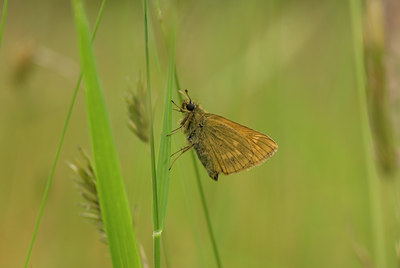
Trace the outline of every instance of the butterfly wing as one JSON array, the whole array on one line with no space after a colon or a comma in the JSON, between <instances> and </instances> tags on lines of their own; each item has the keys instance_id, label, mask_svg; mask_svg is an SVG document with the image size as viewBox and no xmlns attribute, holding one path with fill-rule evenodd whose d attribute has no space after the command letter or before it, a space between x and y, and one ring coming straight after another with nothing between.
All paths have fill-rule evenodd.
<instances>
[{"instance_id":1,"label":"butterfly wing","mask_svg":"<svg viewBox=\"0 0 400 268\"><path fill-rule=\"evenodd\" d=\"M253 156L252 147L245 137L225 124L221 124L211 118L210 122L208 118L204 121L205 126L202 129L203 138L199 139L199 144L195 148L199 158L209 173L210 177L215 179L215 175L219 173L229 174L232 173L237 172L243 169L250 163Z\"/></svg>"},{"instance_id":2,"label":"butterfly wing","mask_svg":"<svg viewBox=\"0 0 400 268\"><path fill-rule=\"evenodd\" d=\"M229 174L234 173L261 163L271 156L278 148L276 143L270 138L263 134L229 120L223 117L217 115L206 113L204 123L206 126L203 130L202 146L210 152L215 171L219 173Z\"/></svg>"}]
</instances>

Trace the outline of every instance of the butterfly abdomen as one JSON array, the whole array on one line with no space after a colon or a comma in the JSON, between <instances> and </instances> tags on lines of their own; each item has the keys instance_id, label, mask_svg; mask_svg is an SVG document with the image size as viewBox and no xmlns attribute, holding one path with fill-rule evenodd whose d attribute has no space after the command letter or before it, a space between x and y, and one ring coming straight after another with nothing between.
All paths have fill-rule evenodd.
<instances>
[{"instance_id":1,"label":"butterfly abdomen","mask_svg":"<svg viewBox=\"0 0 400 268\"><path fill-rule=\"evenodd\" d=\"M216 170L213 162L208 151L199 143L195 143L194 146L194 148L199 159L206 170L207 170L208 174L213 180L217 181L218 179L218 174L219 174Z\"/></svg>"}]
</instances>

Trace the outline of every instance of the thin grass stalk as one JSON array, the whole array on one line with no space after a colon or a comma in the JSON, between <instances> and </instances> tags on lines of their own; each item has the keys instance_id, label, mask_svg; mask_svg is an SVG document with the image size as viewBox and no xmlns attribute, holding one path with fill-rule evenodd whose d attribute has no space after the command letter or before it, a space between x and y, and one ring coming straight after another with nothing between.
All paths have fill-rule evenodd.
<instances>
[{"instance_id":1,"label":"thin grass stalk","mask_svg":"<svg viewBox=\"0 0 400 268\"><path fill-rule=\"evenodd\" d=\"M199 193L201 198L202 207L206 218L207 226L208 231L212 245L214 255L216 263L217 263L218 267L222 267L222 263L220 258L219 253L210 218L203 188L201 183L201 179L199 170L195 155L193 150L191 150L192 160L195 171L196 180L198 188ZM156 1L156 5L158 17L158 19L164 39L164 43L167 45L168 44L167 39L166 30L163 21L162 12L160 6L159 1ZM175 65L174 72L176 89L177 91L181 89L178 76L177 70ZM181 103L182 102L182 98L181 94L178 94L178 97Z\"/></svg>"},{"instance_id":2,"label":"thin grass stalk","mask_svg":"<svg viewBox=\"0 0 400 268\"><path fill-rule=\"evenodd\" d=\"M4 30L6 14L7 12L8 0L4 0L3 5L1 18L0 23L0 48L1 48L3 32Z\"/></svg>"},{"instance_id":3,"label":"thin grass stalk","mask_svg":"<svg viewBox=\"0 0 400 268\"><path fill-rule=\"evenodd\" d=\"M212 246L215 259L216 262L218 267L221 268L222 264L219 253L214 233L211 222L204 192L203 187L201 182L201 178L198 165L195 154L193 150L190 151L193 165L195 171L195 175L199 193L200 194L201 202L204 214L206 219L207 227L211 242L212 242ZM179 80L176 68L175 69L175 82L177 91L181 89ZM182 102L182 98L181 94L178 94L180 101L181 102Z\"/></svg>"},{"instance_id":4,"label":"thin grass stalk","mask_svg":"<svg viewBox=\"0 0 400 268\"><path fill-rule=\"evenodd\" d=\"M373 157L373 149L371 129L368 117L366 89L366 79L364 69L363 47L362 26L362 5L360 0L350 0L350 14L354 40L353 40L355 60L356 84L357 89L361 121L362 134L362 144L363 142L367 178L368 180L370 207L370 212L372 228L375 262L376 267L383 268L387 267L386 256L383 217L381 199L381 187Z\"/></svg>"},{"instance_id":5,"label":"thin grass stalk","mask_svg":"<svg viewBox=\"0 0 400 268\"><path fill-rule=\"evenodd\" d=\"M214 255L216 263L217 263L218 267L222 267L222 264L219 253L210 218L203 188L201 182L201 180L198 166L195 155L193 149L191 152L193 165L195 170L195 175L199 193L201 198L202 207L206 218L207 226L208 231L212 245ZM167 44L167 39L165 27L163 23L163 19L159 1L156 1L156 5L158 17L158 19L164 39L164 43ZM181 89L178 77L176 66L175 65L174 72L176 89L177 91ZM182 98L181 94L178 94L178 97L181 103L182 102Z\"/></svg>"},{"instance_id":6,"label":"thin grass stalk","mask_svg":"<svg viewBox=\"0 0 400 268\"><path fill-rule=\"evenodd\" d=\"M195 241L198 260L198 267L204 267L204 255L199 235L197 226L196 225L196 221L194 217L194 212L192 208L192 204L193 204L189 194L187 190L187 181L185 180L186 176L183 173L183 167L180 161L179 163L176 163L180 166L177 168L180 172L180 176L179 177L184 197L184 201L186 213L188 214L189 222Z\"/></svg>"},{"instance_id":7,"label":"thin grass stalk","mask_svg":"<svg viewBox=\"0 0 400 268\"><path fill-rule=\"evenodd\" d=\"M63 143L72 112L75 102L80 86L83 77L83 73L81 72L76 83L75 87L68 109L57 147L55 155L46 184L41 203L39 209L31 239L25 261L24 267L27 267L30 258L34 243L40 223L41 219L48 196L49 192L52 182L55 170L59 157ZM95 26L91 38L92 43L95 38L103 13L106 1L107 0L103 0L100 7L96 20Z\"/></svg>"},{"instance_id":8,"label":"thin grass stalk","mask_svg":"<svg viewBox=\"0 0 400 268\"><path fill-rule=\"evenodd\" d=\"M153 264L155 268L161 268L161 234L159 218L159 209L158 190L155 159L156 159L154 145L153 117L152 112L152 108L150 76L149 50L148 31L148 4L147 0L143 0L144 12L144 19L145 41L146 72L147 88L147 104L149 120L149 130L150 146L151 160L152 182L152 201L153 235Z\"/></svg>"},{"instance_id":9,"label":"thin grass stalk","mask_svg":"<svg viewBox=\"0 0 400 268\"><path fill-rule=\"evenodd\" d=\"M194 166L198 188L201 199L201 201L206 220L208 230L213 249L214 254L217 265L220 268L222 267L222 263L220 258L218 249L210 218L208 208L206 201L204 191L201 182L199 169L197 164L194 165ZM194 151L191 151L191 154L193 163L197 163L196 158Z\"/></svg>"}]
</instances>

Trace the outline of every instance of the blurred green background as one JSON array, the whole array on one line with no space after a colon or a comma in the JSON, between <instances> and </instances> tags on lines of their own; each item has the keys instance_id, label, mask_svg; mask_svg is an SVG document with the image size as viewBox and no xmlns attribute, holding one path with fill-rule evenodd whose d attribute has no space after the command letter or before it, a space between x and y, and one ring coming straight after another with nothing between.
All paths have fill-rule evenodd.
<instances>
[{"instance_id":1,"label":"blurred green background","mask_svg":"<svg viewBox=\"0 0 400 268\"><path fill-rule=\"evenodd\" d=\"M216 184L201 166L202 180L221 257L224 267L366 267L373 253L368 181L367 181L360 112L355 75L354 48L349 6L346 1L269 1L260 0L238 1L205 1L161 2L167 14L172 8L178 17L176 60L181 86L209 112L218 114L271 136L279 145L279 151L264 164L245 172L221 177ZM9 3L0 61L0 267L21 267L26 254L40 202L79 70L76 35L69 1L30 1L16 0ZM141 1L108 1L94 46L97 63L133 216L137 239L152 266L151 175L148 149L127 127L127 110L124 99L130 83L134 85L139 72L145 70L143 18ZM30 263L32 267L111 267L111 260L106 246L99 241L95 228L79 216L81 199L72 180L74 176L66 163L79 157L77 146L90 149L83 94L81 89L74 109ZM216 267L195 180L190 154L185 154L172 168L165 234L166 253L171 267ZM150 38L151 68L156 142L159 138L166 73L166 54L153 7L151 3L153 31ZM399 265L395 247L399 239L399 201L396 174L391 178L381 178L388 267ZM86 1L87 10L92 26L101 1ZM172 150L180 148L186 142L182 133L173 137ZM174 113L176 123L180 115Z\"/></svg>"}]
</instances>

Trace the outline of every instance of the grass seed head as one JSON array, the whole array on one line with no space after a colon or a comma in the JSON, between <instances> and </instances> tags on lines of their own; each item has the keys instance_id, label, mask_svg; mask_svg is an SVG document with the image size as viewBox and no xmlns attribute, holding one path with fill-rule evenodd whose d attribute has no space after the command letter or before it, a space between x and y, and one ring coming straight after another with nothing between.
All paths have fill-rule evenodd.
<instances>
[{"instance_id":1,"label":"grass seed head","mask_svg":"<svg viewBox=\"0 0 400 268\"><path fill-rule=\"evenodd\" d=\"M142 81L140 74L137 83L137 87L136 91L130 90L126 98L126 102L128 107L128 115L129 117L128 122L128 126L137 137L143 142L148 143L149 141L149 123L147 114L146 109L146 93Z\"/></svg>"}]
</instances>

